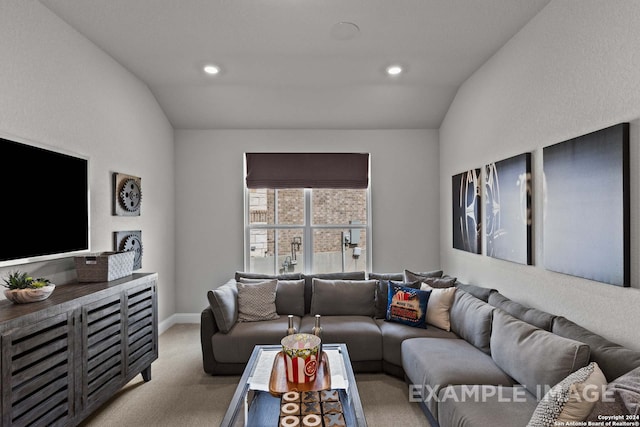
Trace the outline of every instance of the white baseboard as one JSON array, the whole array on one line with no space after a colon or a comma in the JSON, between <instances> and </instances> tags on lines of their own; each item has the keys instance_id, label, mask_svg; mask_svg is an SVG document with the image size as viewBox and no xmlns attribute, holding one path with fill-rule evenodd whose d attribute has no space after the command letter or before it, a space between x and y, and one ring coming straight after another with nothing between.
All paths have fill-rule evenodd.
<instances>
[{"instance_id":1,"label":"white baseboard","mask_svg":"<svg viewBox=\"0 0 640 427\"><path fill-rule=\"evenodd\" d=\"M159 323L158 331L159 335L160 335L174 325L179 324L196 324L200 323L201 313L176 313Z\"/></svg>"}]
</instances>

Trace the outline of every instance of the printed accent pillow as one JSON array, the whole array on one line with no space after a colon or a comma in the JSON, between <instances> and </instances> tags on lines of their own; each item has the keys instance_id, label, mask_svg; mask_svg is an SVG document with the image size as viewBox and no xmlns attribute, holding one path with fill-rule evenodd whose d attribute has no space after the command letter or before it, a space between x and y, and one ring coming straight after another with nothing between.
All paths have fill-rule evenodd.
<instances>
[{"instance_id":1,"label":"printed accent pillow","mask_svg":"<svg viewBox=\"0 0 640 427\"><path fill-rule=\"evenodd\" d=\"M411 283L406 282L402 283L402 274L400 274L400 279L388 278L376 278L378 282L376 292L376 310L375 317L381 319L385 319L388 305L388 298L389 280L395 280L396 284L400 284L403 286L420 289L421 283L420 281L411 282ZM390 276L393 277L399 277L397 276Z\"/></svg>"},{"instance_id":2,"label":"printed accent pillow","mask_svg":"<svg viewBox=\"0 0 640 427\"><path fill-rule=\"evenodd\" d=\"M457 288L453 287L438 289L433 288L426 283L422 283L420 290L431 291L431 294L428 302L426 314L426 322L430 324L446 331L451 331L450 316L450 309L453 303L455 297L455 293Z\"/></svg>"},{"instance_id":3,"label":"printed accent pillow","mask_svg":"<svg viewBox=\"0 0 640 427\"><path fill-rule=\"evenodd\" d=\"M267 281L253 284L237 282L238 300L238 322L248 322L279 319L279 315L277 314L275 301L276 297L277 279Z\"/></svg>"},{"instance_id":4,"label":"printed accent pillow","mask_svg":"<svg viewBox=\"0 0 640 427\"><path fill-rule=\"evenodd\" d=\"M399 285L393 281L389 281L388 298L388 304L386 316L386 321L398 322L412 327L427 328L426 317L427 307L431 291L427 291Z\"/></svg>"},{"instance_id":5,"label":"printed accent pillow","mask_svg":"<svg viewBox=\"0 0 640 427\"><path fill-rule=\"evenodd\" d=\"M549 427L566 424L572 421L584 421L590 414L596 402L600 399L600 395L607 384L606 378L595 361L572 373L546 393L536 408L529 422L526 427Z\"/></svg>"}]
</instances>

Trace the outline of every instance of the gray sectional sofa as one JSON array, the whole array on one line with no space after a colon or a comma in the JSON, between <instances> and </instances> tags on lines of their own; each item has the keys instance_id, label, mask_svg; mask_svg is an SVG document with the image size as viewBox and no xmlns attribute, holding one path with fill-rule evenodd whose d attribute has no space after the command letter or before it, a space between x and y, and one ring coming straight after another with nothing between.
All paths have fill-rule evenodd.
<instances>
[{"instance_id":1,"label":"gray sectional sofa","mask_svg":"<svg viewBox=\"0 0 640 427\"><path fill-rule=\"evenodd\" d=\"M324 275L279 275L275 302L279 319L254 322L237 322L237 282L262 281L273 277L238 272L232 280L208 293L209 305L201 314L201 338L204 370L210 374L241 374L255 344L278 344L287 329L287 314L293 314L298 332L310 332L313 325L313 314L321 314L325 342L346 342L355 372L382 372L406 379L409 385L409 398L421 406L433 426L526 426L539 409L539 404L549 389L579 369L596 362L612 389L618 389L606 403L598 403L590 416L597 423L605 415L638 413L640 398L640 353L608 341L565 318L524 306L507 298L494 289L465 284L451 280L457 289L450 310L450 331L431 325L424 329L385 320L388 280L403 281L417 278L406 271L392 274L339 273ZM418 278L443 276L441 271L417 273Z\"/></svg>"}]
</instances>

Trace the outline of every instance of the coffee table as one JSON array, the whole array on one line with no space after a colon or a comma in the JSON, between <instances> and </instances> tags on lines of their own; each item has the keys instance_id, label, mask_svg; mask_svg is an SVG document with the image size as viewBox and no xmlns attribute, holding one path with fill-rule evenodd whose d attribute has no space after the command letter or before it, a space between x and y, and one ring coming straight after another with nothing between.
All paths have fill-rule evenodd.
<instances>
[{"instance_id":1,"label":"coffee table","mask_svg":"<svg viewBox=\"0 0 640 427\"><path fill-rule=\"evenodd\" d=\"M241 378L220 427L236 426L241 427L279 427L280 398L273 396L269 391L269 381L274 359L277 353L282 350L282 345L256 345L253 351ZM342 404L345 421L348 427L363 427L367 426L348 352L345 344L323 344L323 351L327 354L331 376L331 389L337 389Z\"/></svg>"}]
</instances>

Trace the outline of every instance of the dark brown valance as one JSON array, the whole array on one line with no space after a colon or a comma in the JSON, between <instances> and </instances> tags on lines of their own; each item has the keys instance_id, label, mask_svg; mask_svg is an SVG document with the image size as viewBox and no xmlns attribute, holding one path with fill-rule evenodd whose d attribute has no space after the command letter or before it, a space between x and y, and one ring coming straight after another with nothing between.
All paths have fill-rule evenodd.
<instances>
[{"instance_id":1,"label":"dark brown valance","mask_svg":"<svg viewBox=\"0 0 640 427\"><path fill-rule=\"evenodd\" d=\"M367 188L369 172L369 154L357 153L246 153L246 162L247 170L246 183L248 188Z\"/></svg>"}]
</instances>

